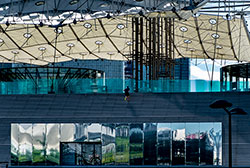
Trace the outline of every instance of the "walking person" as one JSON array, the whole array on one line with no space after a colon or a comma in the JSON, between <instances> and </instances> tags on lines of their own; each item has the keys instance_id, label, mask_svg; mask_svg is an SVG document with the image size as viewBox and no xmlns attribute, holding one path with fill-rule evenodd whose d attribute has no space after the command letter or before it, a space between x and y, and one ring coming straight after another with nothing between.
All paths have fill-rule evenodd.
<instances>
[{"instance_id":1,"label":"walking person","mask_svg":"<svg viewBox=\"0 0 250 168\"><path fill-rule=\"evenodd\" d=\"M130 89L128 85L124 90L125 94L125 99L124 100L128 102L129 102L130 98L130 97L129 93Z\"/></svg>"}]
</instances>

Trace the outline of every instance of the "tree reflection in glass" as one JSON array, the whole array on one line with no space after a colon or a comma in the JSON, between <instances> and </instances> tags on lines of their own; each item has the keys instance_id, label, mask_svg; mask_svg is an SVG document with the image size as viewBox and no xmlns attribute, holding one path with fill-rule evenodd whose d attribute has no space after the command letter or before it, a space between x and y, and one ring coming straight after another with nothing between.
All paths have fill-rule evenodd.
<instances>
[{"instance_id":1,"label":"tree reflection in glass","mask_svg":"<svg viewBox=\"0 0 250 168\"><path fill-rule=\"evenodd\" d=\"M130 124L130 165L142 165L143 163L143 124Z\"/></svg>"},{"instance_id":2,"label":"tree reflection in glass","mask_svg":"<svg viewBox=\"0 0 250 168\"><path fill-rule=\"evenodd\" d=\"M115 164L115 125L113 124L102 124L102 164L111 165L111 164Z\"/></svg>"},{"instance_id":3,"label":"tree reflection in glass","mask_svg":"<svg viewBox=\"0 0 250 168\"><path fill-rule=\"evenodd\" d=\"M129 125L127 124L116 124L116 157L116 164L119 165L128 165L129 163Z\"/></svg>"},{"instance_id":4,"label":"tree reflection in glass","mask_svg":"<svg viewBox=\"0 0 250 168\"><path fill-rule=\"evenodd\" d=\"M45 156L46 158L46 146L47 148L46 139L46 129L45 124L33 124L33 148L32 159L33 165L44 165L46 164L45 160L46 162Z\"/></svg>"},{"instance_id":5,"label":"tree reflection in glass","mask_svg":"<svg viewBox=\"0 0 250 168\"><path fill-rule=\"evenodd\" d=\"M32 124L19 124L19 136L18 141L19 145L18 158L19 165L28 165L32 163Z\"/></svg>"}]
</instances>

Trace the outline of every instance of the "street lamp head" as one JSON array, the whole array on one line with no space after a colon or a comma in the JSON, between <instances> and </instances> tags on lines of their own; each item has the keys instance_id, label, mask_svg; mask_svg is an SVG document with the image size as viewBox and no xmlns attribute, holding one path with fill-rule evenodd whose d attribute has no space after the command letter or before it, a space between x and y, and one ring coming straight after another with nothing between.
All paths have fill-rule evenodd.
<instances>
[{"instance_id":1,"label":"street lamp head","mask_svg":"<svg viewBox=\"0 0 250 168\"><path fill-rule=\"evenodd\" d=\"M243 109L239 108L234 108L229 111L231 114L232 115L247 115L247 111L246 113Z\"/></svg>"},{"instance_id":2,"label":"street lamp head","mask_svg":"<svg viewBox=\"0 0 250 168\"><path fill-rule=\"evenodd\" d=\"M217 100L213 102L208 106L211 108L221 108L225 109L232 106L232 103L229 102L225 100Z\"/></svg>"}]
</instances>

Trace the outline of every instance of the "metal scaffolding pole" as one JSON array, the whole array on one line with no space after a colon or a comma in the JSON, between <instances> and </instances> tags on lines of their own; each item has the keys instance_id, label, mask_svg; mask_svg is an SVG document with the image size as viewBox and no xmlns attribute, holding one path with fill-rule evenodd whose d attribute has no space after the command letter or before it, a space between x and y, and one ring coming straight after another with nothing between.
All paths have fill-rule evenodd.
<instances>
[{"instance_id":1,"label":"metal scaffolding pole","mask_svg":"<svg viewBox=\"0 0 250 168\"><path fill-rule=\"evenodd\" d=\"M135 82L135 89L137 92L140 86L143 87L142 82L139 86L139 80L144 80L144 78L150 81L153 80L157 80L160 78L170 79L174 79L174 69L175 65L174 58L174 19L163 17L154 17L150 18L140 17L133 17L132 22L133 36L132 34L133 42L133 71Z\"/></svg>"}]
</instances>

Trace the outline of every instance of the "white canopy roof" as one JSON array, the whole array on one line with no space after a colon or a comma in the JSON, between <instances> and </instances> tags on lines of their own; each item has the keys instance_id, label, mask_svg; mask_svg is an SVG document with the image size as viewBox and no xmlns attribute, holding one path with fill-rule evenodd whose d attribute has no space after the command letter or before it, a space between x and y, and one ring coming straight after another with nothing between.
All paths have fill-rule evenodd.
<instances>
[{"instance_id":1,"label":"white canopy roof","mask_svg":"<svg viewBox=\"0 0 250 168\"><path fill-rule=\"evenodd\" d=\"M192 17L185 22L179 22L176 24L175 37L175 43L178 54L185 57L194 58L226 59L229 60L245 61L250 62L250 50L249 35L248 31L246 27L246 23L244 19L233 18L229 16L225 17L209 15L202 15L198 17Z\"/></svg>"},{"instance_id":2,"label":"white canopy roof","mask_svg":"<svg viewBox=\"0 0 250 168\"><path fill-rule=\"evenodd\" d=\"M131 17L126 16L109 19L106 18L102 19L90 20L83 22L77 22L77 24L70 24L58 28L58 35L56 38L55 28L46 26L17 24L8 26L4 24L0 25L0 62L33 63L31 64L44 65L53 62L57 62L66 61L74 59L101 59L124 60L130 59L130 54L132 42L132 32ZM219 16L207 15L200 15L200 16L192 17L186 21L175 19L175 37L174 41L175 47L175 58L186 57L199 58L222 59L244 61L250 61L250 48L248 34L246 30L244 19L230 18L224 18ZM161 14L162 17L168 13Z\"/></svg>"}]
</instances>

